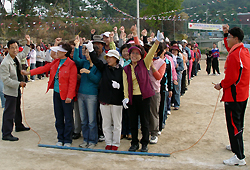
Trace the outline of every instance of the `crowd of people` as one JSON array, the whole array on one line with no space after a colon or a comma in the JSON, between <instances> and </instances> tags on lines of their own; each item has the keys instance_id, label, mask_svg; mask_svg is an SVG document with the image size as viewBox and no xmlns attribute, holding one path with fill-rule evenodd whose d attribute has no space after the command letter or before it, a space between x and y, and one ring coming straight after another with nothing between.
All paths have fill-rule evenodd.
<instances>
[{"instance_id":1,"label":"crowd of people","mask_svg":"<svg viewBox=\"0 0 250 170\"><path fill-rule=\"evenodd\" d=\"M200 69L200 65L201 53L196 43L190 43L186 40L178 41L170 41L159 30L156 35L152 32L149 37L146 29L141 32L142 37L138 37L136 24L130 28L131 34L126 35L124 26L120 28L120 35L118 35L118 30L115 26L112 32L105 32L100 35L95 35L95 29L91 30L91 40L87 40L76 35L75 40L63 41L58 37L53 44L45 45L41 39L39 43L23 46L19 45L17 41L10 42L7 46L2 47L1 54L1 60L7 56L9 50L13 44L18 44L18 53L26 55L20 62L22 71L24 86L29 82L36 81L45 77L49 77L48 88L54 90L53 96L54 110L56 120L55 125L58 134L57 137L58 141L55 145L70 147L73 139L78 139L82 134L83 138L83 143L78 147L89 148L94 148L98 142L106 141L106 150L118 150L121 138L131 140L131 145L128 150L135 151L139 149L139 141L142 145L140 151L144 152L148 152L148 144L157 144L160 135L165 126L168 115L171 115L171 110L177 110L181 107L180 100L181 96L184 95L191 80L196 76ZM2 81L0 81L1 87L0 91L1 95L2 106L6 111L5 102L5 98L3 94L3 82L7 81L6 77L0 75ZM138 140L138 130L141 129L142 139ZM23 52L28 49L28 53Z\"/></svg>"},{"instance_id":2,"label":"crowd of people","mask_svg":"<svg viewBox=\"0 0 250 170\"><path fill-rule=\"evenodd\" d=\"M120 37L116 27L110 32L106 32L100 35L95 35L95 29L91 30L91 41L76 36L74 40L64 41L60 38L56 38L55 42L46 46L41 39L39 43L33 44L27 34L25 38L27 43L24 47L15 40L10 40L5 47L1 45L0 60L0 96L3 109L2 140L13 141L20 140L12 135L14 123L16 132L31 130L23 125L20 106L21 102L21 94L20 87L25 87L27 82L36 81L45 77L49 78L47 90L54 89L53 98L55 120L55 125L57 132L57 146L71 147L72 141L83 136L83 143L78 147L94 149L98 142L106 141L106 150L119 150L120 140L126 138L132 142L128 150L134 152L140 148L139 141L142 145L140 151L148 152L148 144L157 144L162 131L165 127L167 118L171 113L171 109L178 110L181 105L181 96L185 94L192 79L198 74L200 68L201 53L196 43L189 43L184 39L180 41L170 41L159 30L156 35L152 32L149 37L146 29L141 32L142 37L138 37L136 24L130 28L131 34L126 35L124 27L120 27ZM230 144L226 148L236 154L231 158L223 162L227 165L246 165L243 144L244 115L249 95L250 63L250 54L242 42L244 35L243 31L237 27L230 29L228 25L223 26L225 48L229 51L225 64L225 78L213 87L217 90L223 89L223 95L222 99L225 103L225 110ZM213 49L207 53L207 73L210 74L211 64L213 68L213 75L219 75L219 51L214 43ZM142 135L140 141L138 137L140 128Z\"/></svg>"}]
</instances>

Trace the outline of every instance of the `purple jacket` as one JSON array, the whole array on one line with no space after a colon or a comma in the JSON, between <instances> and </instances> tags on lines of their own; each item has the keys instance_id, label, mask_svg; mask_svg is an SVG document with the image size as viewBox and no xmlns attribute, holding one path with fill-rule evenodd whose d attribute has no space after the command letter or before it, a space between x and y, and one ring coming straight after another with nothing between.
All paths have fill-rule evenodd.
<instances>
[{"instance_id":1,"label":"purple jacket","mask_svg":"<svg viewBox=\"0 0 250 170\"><path fill-rule=\"evenodd\" d=\"M134 70L135 72L136 77L140 88L143 99L149 98L150 97L154 95L155 95L155 93L154 91L150 80L148 71L144 63L144 60L139 60L141 61L138 61L136 66ZM128 86L129 100L129 104L132 105L133 91L133 85L132 78L131 67L132 66L128 65L124 67L124 70L127 75Z\"/></svg>"}]
</instances>

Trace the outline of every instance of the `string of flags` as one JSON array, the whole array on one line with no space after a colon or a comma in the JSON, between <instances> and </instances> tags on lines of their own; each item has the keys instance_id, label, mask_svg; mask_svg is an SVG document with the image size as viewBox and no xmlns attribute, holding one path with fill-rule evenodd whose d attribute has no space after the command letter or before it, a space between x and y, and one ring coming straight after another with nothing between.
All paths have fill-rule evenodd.
<instances>
[{"instance_id":1,"label":"string of flags","mask_svg":"<svg viewBox=\"0 0 250 170\"><path fill-rule=\"evenodd\" d=\"M108 6L112 8L118 12L119 12L126 16L130 17L134 19L136 19L136 18L120 10L107 0L103 0L108 4Z\"/></svg>"},{"instance_id":2,"label":"string of flags","mask_svg":"<svg viewBox=\"0 0 250 170\"><path fill-rule=\"evenodd\" d=\"M107 22L107 23L112 22L117 22L136 19L136 18L120 10L107 0L104 0L110 7L128 17L125 18L101 17L100 18L96 17L73 16L66 14L49 16L45 15L46 14L42 15L37 14L32 16L33 15L27 14L16 14L18 13L10 14L6 14L6 16L19 17L38 17L41 21L34 21L31 23L26 22L26 26L27 28L31 28L39 30L40 29L51 29L49 28L56 29L65 28L75 26L84 26L85 23L90 23L85 20L90 20L91 23L95 20L102 23ZM155 15L149 16L140 17L141 20L160 20L167 21L165 20L180 21L187 21L186 19L181 18L181 14L175 15L169 15L169 12L170 13L174 13L178 11L179 10L171 10L173 11L164 12L160 14L160 16ZM61 24L57 24L54 22L50 23L46 22L47 23L41 23L42 19L48 17L54 18L60 17L69 19L69 20L73 18L80 19L85 19L84 21L82 20L78 21L77 19L75 22L71 21L65 21L65 23ZM225 18L219 18L220 20L225 21L229 21L231 20L226 17L228 15L233 16L238 14L236 13L230 13L232 14L223 13L223 10L221 10L216 12L215 16L225 16ZM9 29L13 29L16 31L21 27L25 27L25 26L21 26L20 23L14 23L16 24L11 23L4 25L4 23L0 23L1 26L7 26ZM194 13L190 15L188 21L195 22L198 22L205 21L201 19L203 18L197 18L201 15ZM217 1L207 2L207 4L201 4L204 5L209 5L217 3L218 3L222 2L218 0ZM181 11L186 10L190 10L196 8L197 8L197 6L195 7L191 7L180 10ZM245 7L238 7L231 10L240 9L247 9L247 7L243 6ZM210 12L209 16L213 15ZM245 20L250 21L250 18ZM211 23L212 19L208 21ZM216 23L218 20L214 19ZM168 15L164 16L164 14L168 14ZM235 18L232 19L235 20ZM225 1L227 0L222 0Z\"/></svg>"}]
</instances>

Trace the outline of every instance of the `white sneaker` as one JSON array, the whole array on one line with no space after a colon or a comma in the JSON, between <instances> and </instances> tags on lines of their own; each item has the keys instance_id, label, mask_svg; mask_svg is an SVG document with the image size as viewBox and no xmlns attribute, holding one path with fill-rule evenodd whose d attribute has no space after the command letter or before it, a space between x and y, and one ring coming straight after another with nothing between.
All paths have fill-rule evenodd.
<instances>
[{"instance_id":1,"label":"white sneaker","mask_svg":"<svg viewBox=\"0 0 250 170\"><path fill-rule=\"evenodd\" d=\"M95 149L93 148L97 145L93 143L89 143L88 148L91 149Z\"/></svg>"},{"instance_id":2,"label":"white sneaker","mask_svg":"<svg viewBox=\"0 0 250 170\"><path fill-rule=\"evenodd\" d=\"M151 144L157 144L158 140L158 137L156 136L151 136L150 143Z\"/></svg>"},{"instance_id":3,"label":"white sneaker","mask_svg":"<svg viewBox=\"0 0 250 170\"><path fill-rule=\"evenodd\" d=\"M230 151L231 151L231 145L226 145L226 149Z\"/></svg>"},{"instance_id":4,"label":"white sneaker","mask_svg":"<svg viewBox=\"0 0 250 170\"><path fill-rule=\"evenodd\" d=\"M64 146L67 147L71 147L71 143L65 143Z\"/></svg>"},{"instance_id":5,"label":"white sneaker","mask_svg":"<svg viewBox=\"0 0 250 170\"><path fill-rule=\"evenodd\" d=\"M158 135L161 135L161 131L158 131Z\"/></svg>"},{"instance_id":6,"label":"white sneaker","mask_svg":"<svg viewBox=\"0 0 250 170\"><path fill-rule=\"evenodd\" d=\"M98 140L100 142L105 141L105 136L100 136Z\"/></svg>"},{"instance_id":7,"label":"white sneaker","mask_svg":"<svg viewBox=\"0 0 250 170\"><path fill-rule=\"evenodd\" d=\"M167 115L171 115L171 111L167 111Z\"/></svg>"},{"instance_id":8,"label":"white sneaker","mask_svg":"<svg viewBox=\"0 0 250 170\"><path fill-rule=\"evenodd\" d=\"M245 159L240 160L240 158L239 160L235 154L234 156L227 160L225 160L222 162L226 165L234 166L235 165L243 166L246 165Z\"/></svg>"},{"instance_id":9,"label":"white sneaker","mask_svg":"<svg viewBox=\"0 0 250 170\"><path fill-rule=\"evenodd\" d=\"M82 148L87 148L88 147L88 143L84 141L83 143L78 146Z\"/></svg>"},{"instance_id":10,"label":"white sneaker","mask_svg":"<svg viewBox=\"0 0 250 170\"><path fill-rule=\"evenodd\" d=\"M58 142L57 141L56 146L63 146L63 143L62 142Z\"/></svg>"}]
</instances>

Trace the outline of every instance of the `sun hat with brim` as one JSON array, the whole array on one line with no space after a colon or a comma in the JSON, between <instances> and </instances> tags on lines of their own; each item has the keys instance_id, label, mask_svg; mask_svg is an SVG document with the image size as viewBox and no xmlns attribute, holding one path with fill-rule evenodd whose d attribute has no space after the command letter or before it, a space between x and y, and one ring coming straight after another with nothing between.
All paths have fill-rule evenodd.
<instances>
[{"instance_id":1,"label":"sun hat with brim","mask_svg":"<svg viewBox=\"0 0 250 170\"><path fill-rule=\"evenodd\" d=\"M59 46L51 47L50 49L55 52L59 51L64 52L69 52L63 48L62 49L62 45Z\"/></svg>"},{"instance_id":2,"label":"sun hat with brim","mask_svg":"<svg viewBox=\"0 0 250 170\"><path fill-rule=\"evenodd\" d=\"M101 43L105 44L106 43L102 40L103 38L103 36L101 35L94 35L93 38L92 43L98 42Z\"/></svg>"},{"instance_id":3,"label":"sun hat with brim","mask_svg":"<svg viewBox=\"0 0 250 170\"><path fill-rule=\"evenodd\" d=\"M180 51L179 46L175 45L173 46L172 46L171 50L176 50Z\"/></svg>"},{"instance_id":4,"label":"sun hat with brim","mask_svg":"<svg viewBox=\"0 0 250 170\"><path fill-rule=\"evenodd\" d=\"M105 61L107 57L114 57L119 60L120 59L120 55L118 51L116 50L109 50L108 52L104 57Z\"/></svg>"}]
</instances>

